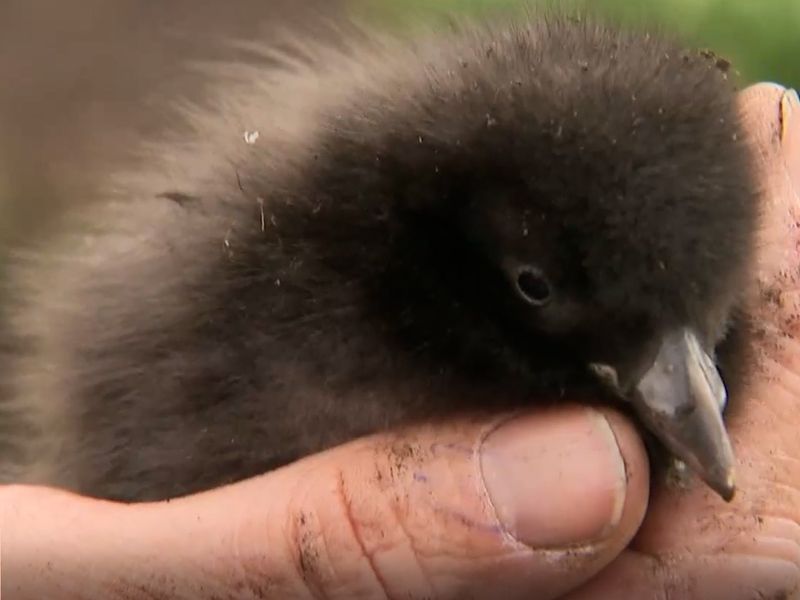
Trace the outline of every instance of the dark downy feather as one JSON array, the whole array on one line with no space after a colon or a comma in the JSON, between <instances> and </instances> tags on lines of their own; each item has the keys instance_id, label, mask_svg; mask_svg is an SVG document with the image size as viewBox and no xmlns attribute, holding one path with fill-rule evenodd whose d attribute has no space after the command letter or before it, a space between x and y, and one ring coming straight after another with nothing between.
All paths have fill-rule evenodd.
<instances>
[{"instance_id":1,"label":"dark downy feather","mask_svg":"<svg viewBox=\"0 0 800 600\"><path fill-rule=\"evenodd\" d=\"M248 65L209 69L219 94L212 110L186 109L176 139L150 146L132 173L115 176L103 206L78 216L49 247L17 252L8 285L16 300L4 312L10 332L2 358L11 376L1 410L30 424L7 429L0 440L0 474L3 478L46 483L116 499L148 500L185 494L251 476L359 435L413 420L472 410L518 406L588 384L582 364L589 359L625 360L646 333L688 323L713 344L724 337L729 317L745 296L757 214L754 187L731 84L711 59L653 36L626 32L590 22L553 18L466 27L409 45L360 35L348 44L304 50L307 59L265 69ZM503 275L501 262L509 257L545 267L559 294L582 307L579 316L532 317Z\"/></svg>"}]
</instances>

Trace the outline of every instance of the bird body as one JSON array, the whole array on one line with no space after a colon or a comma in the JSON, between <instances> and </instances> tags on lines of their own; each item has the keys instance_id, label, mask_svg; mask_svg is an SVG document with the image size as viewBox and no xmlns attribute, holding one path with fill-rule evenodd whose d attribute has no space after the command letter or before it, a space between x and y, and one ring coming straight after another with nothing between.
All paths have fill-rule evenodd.
<instances>
[{"instance_id":1,"label":"bird body","mask_svg":"<svg viewBox=\"0 0 800 600\"><path fill-rule=\"evenodd\" d=\"M276 67L232 65L208 69L217 94L211 108L181 108L175 135L145 147L129 172L111 174L103 200L64 221L63 234L35 247L19 249L10 261L2 323L7 332L0 368L5 372L0 420L0 479L52 484L112 499L151 500L182 495L252 476L354 437L409 422L465 412L521 407L561 392L596 389L596 373L611 374L614 389L659 395L677 360L695 351L714 359L714 347L724 341L747 291L757 214L750 164L728 77L707 55L684 51L657 36L619 30L589 21L532 18L513 22L471 25L412 43L355 35L339 46L305 47ZM686 368L687 378L715 371L699 359ZM722 402L708 416L715 433ZM726 454L727 437L708 452Z\"/></svg>"}]
</instances>

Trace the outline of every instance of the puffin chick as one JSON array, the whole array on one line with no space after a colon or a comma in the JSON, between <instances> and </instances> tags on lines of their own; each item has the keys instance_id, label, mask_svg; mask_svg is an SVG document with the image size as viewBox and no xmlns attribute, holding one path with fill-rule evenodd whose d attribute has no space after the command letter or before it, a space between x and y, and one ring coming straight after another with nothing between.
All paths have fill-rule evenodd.
<instances>
[{"instance_id":1,"label":"puffin chick","mask_svg":"<svg viewBox=\"0 0 800 600\"><path fill-rule=\"evenodd\" d=\"M735 493L734 457L722 418L726 395L715 352L735 331L749 288L758 209L751 163L724 63L703 52L686 51L661 37L584 20L533 18L463 25L445 34L404 42L358 33L333 46L302 44L287 56L259 50L271 65L227 65L207 69L216 100L206 109L182 107L175 136L144 146L129 173L109 175L108 192L90 209L64 221L61 234L44 243L17 251L10 262L4 310L4 390L0 469L1 479L51 484L110 499L152 500L196 492L261 473L356 436L424 419L521 407L561 396L608 392L634 410L660 442L727 500Z\"/></svg>"}]
</instances>

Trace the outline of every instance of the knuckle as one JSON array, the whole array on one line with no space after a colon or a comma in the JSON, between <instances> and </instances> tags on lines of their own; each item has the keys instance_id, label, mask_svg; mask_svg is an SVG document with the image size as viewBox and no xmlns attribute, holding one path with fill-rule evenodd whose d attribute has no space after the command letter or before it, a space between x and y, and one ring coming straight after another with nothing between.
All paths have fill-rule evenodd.
<instances>
[{"instance_id":1,"label":"knuckle","mask_svg":"<svg viewBox=\"0 0 800 600\"><path fill-rule=\"evenodd\" d=\"M354 522L347 496L342 493L344 477L340 472L326 478L315 478L315 484L325 483L316 489L315 493L304 495L290 508L286 526L288 546L298 578L310 597L322 599L351 598L385 598L389 597L382 577L361 538L359 525ZM319 489L332 490L327 494L319 494Z\"/></svg>"}]
</instances>

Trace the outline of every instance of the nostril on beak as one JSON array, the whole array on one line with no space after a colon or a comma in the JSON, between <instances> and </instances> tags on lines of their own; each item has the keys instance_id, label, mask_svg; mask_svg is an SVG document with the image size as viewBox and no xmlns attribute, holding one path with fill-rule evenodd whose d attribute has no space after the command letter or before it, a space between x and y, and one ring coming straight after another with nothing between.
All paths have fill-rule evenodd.
<instances>
[{"instance_id":1,"label":"nostril on beak","mask_svg":"<svg viewBox=\"0 0 800 600\"><path fill-rule=\"evenodd\" d=\"M620 392L620 384L617 370L613 366L603 363L589 363L589 369L602 383L615 392Z\"/></svg>"}]
</instances>

